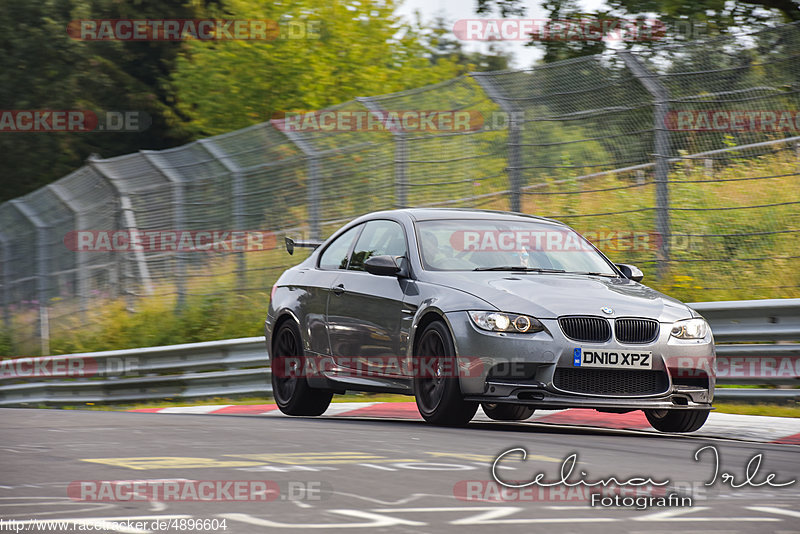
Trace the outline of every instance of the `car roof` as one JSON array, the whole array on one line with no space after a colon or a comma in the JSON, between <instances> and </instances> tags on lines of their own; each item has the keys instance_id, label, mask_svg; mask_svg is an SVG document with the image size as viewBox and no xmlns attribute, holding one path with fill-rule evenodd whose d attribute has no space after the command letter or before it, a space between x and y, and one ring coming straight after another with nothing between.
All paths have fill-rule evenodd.
<instances>
[{"instance_id":1,"label":"car roof","mask_svg":"<svg viewBox=\"0 0 800 534\"><path fill-rule=\"evenodd\" d=\"M533 222L531 221L543 222L561 226L567 226L562 223L553 219L520 213L502 211L498 210L469 209L465 208L406 208L403 209L374 212L364 216L363 218L373 218L393 214L405 213L412 219L416 221L468 219L476 220L483 219L516 221Z\"/></svg>"}]
</instances>

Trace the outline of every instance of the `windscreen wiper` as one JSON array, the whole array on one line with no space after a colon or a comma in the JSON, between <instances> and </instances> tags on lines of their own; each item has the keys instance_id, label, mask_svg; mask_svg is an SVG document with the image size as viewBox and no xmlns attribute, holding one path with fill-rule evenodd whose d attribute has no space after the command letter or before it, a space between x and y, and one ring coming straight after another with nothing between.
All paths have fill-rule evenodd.
<instances>
[{"instance_id":1,"label":"windscreen wiper","mask_svg":"<svg viewBox=\"0 0 800 534\"><path fill-rule=\"evenodd\" d=\"M569 272L569 274L574 274L589 275L607 277L614 278L618 278L619 276L615 274L596 272Z\"/></svg>"},{"instance_id":2,"label":"windscreen wiper","mask_svg":"<svg viewBox=\"0 0 800 534\"><path fill-rule=\"evenodd\" d=\"M567 271L560 269L536 268L532 267L518 266L497 266L495 267L478 267L472 270L475 271L513 271L530 272L553 273L563 273Z\"/></svg>"}]
</instances>

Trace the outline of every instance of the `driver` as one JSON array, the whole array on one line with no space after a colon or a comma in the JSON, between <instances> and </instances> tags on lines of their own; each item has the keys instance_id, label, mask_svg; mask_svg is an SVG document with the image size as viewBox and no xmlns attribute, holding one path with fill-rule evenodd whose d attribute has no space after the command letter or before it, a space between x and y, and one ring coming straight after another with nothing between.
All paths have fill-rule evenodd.
<instances>
[{"instance_id":1,"label":"driver","mask_svg":"<svg viewBox=\"0 0 800 534\"><path fill-rule=\"evenodd\" d=\"M421 242L423 258L428 265L434 268L442 268L439 263L448 258L441 250L436 235L429 231L423 231L421 234Z\"/></svg>"}]
</instances>

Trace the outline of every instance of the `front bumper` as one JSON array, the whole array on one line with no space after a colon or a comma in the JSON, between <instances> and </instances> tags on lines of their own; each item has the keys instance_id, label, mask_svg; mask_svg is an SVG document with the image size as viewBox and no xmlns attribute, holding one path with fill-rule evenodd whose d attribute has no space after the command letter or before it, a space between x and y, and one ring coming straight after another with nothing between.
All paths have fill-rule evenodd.
<instances>
[{"instance_id":1,"label":"front bumper","mask_svg":"<svg viewBox=\"0 0 800 534\"><path fill-rule=\"evenodd\" d=\"M708 390L682 391L671 392L659 397L636 398L632 397L584 397L577 394L559 395L543 389L539 390L532 388L515 385L513 388L504 386L500 388L495 386L495 390L492 394L474 395L466 395L464 400L492 403L502 403L523 404L543 409L587 408L600 410L617 411L652 409L711 409L711 402L708 398Z\"/></svg>"},{"instance_id":2,"label":"front bumper","mask_svg":"<svg viewBox=\"0 0 800 534\"><path fill-rule=\"evenodd\" d=\"M453 312L446 315L454 336L459 361L481 362L477 366L473 364L470 372L459 375L461 389L466 399L480 402L524 404L544 408L589 408L615 410L656 409L710 409L714 390L714 343L710 332L704 340L680 340L670 336L671 324L663 323L656 341L645 344L623 344L614 340L601 344L577 342L564 337L556 320L541 320L546 330L533 334L519 334L490 332L478 329L471 321L466 312ZM557 369L573 369L573 352L575 348L638 350L652 352L653 361L652 372L660 372L659 387L644 394L607 394L602 391L580 392L559 389L554 380ZM510 373L498 375L497 369L511 369ZM629 371L640 374L645 371Z\"/></svg>"}]
</instances>

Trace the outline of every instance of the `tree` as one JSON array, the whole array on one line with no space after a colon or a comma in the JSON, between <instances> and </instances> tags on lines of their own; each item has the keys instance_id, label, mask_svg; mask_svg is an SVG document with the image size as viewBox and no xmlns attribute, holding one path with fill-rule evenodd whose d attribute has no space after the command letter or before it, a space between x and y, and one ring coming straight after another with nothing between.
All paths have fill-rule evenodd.
<instances>
[{"instance_id":1,"label":"tree","mask_svg":"<svg viewBox=\"0 0 800 534\"><path fill-rule=\"evenodd\" d=\"M461 68L461 73L473 71L481 72L507 70L511 62L512 56L498 47L494 43L490 43L487 54L477 51L470 52L465 51L462 42L452 32L452 25L442 18L438 18L434 21L431 31L432 35L430 47L434 62L440 58L448 58L456 62Z\"/></svg>"},{"instance_id":2,"label":"tree","mask_svg":"<svg viewBox=\"0 0 800 534\"><path fill-rule=\"evenodd\" d=\"M97 153L106 157L147 149L163 148L189 141L188 132L182 128L183 119L176 111L172 90L167 82L182 42L83 41L73 39L67 33L68 22L82 19L189 19L201 16L210 1L194 2L187 0L147 0L131 3L106 0L4 0L0 13L0 50L0 101L2 110L87 110L100 113L107 111L137 111L153 120L146 130L137 133L73 132L0 133L0 152L3 156L1 201L19 196L55 180L79 167L90 154Z\"/></svg>"},{"instance_id":3,"label":"tree","mask_svg":"<svg viewBox=\"0 0 800 534\"><path fill-rule=\"evenodd\" d=\"M791 0L753 0L730 2L719 0L702 0L691 2L680 0L608 0L609 9L590 12L581 11L577 0L544 0L542 4L551 20L576 21L591 19L625 22L638 21L645 25L657 19L660 29L655 39L631 40L621 43L626 47L649 46L665 42L679 42L733 32L739 29L754 29L783 22L800 21L800 5ZM527 45L543 47L545 53L542 61L548 63L570 58L601 53L609 46L608 40L531 40ZM504 17L524 17L525 9L520 0L477 0L476 13L481 14L497 13Z\"/></svg>"},{"instance_id":4,"label":"tree","mask_svg":"<svg viewBox=\"0 0 800 534\"><path fill-rule=\"evenodd\" d=\"M178 95L180 112L190 117L190 129L196 135L213 135L261 122L282 111L317 110L347 101L358 96L369 96L405 90L452 78L459 73L459 66L449 57L435 57L431 52L429 39L420 24L404 22L394 14L394 0L353 2L336 0L325 4L311 0L266 4L256 0L230 0L225 2L225 17L240 19L266 19L278 22L281 34L273 40L190 42L172 78ZM297 38L292 38L291 28L295 28Z\"/></svg>"}]
</instances>

